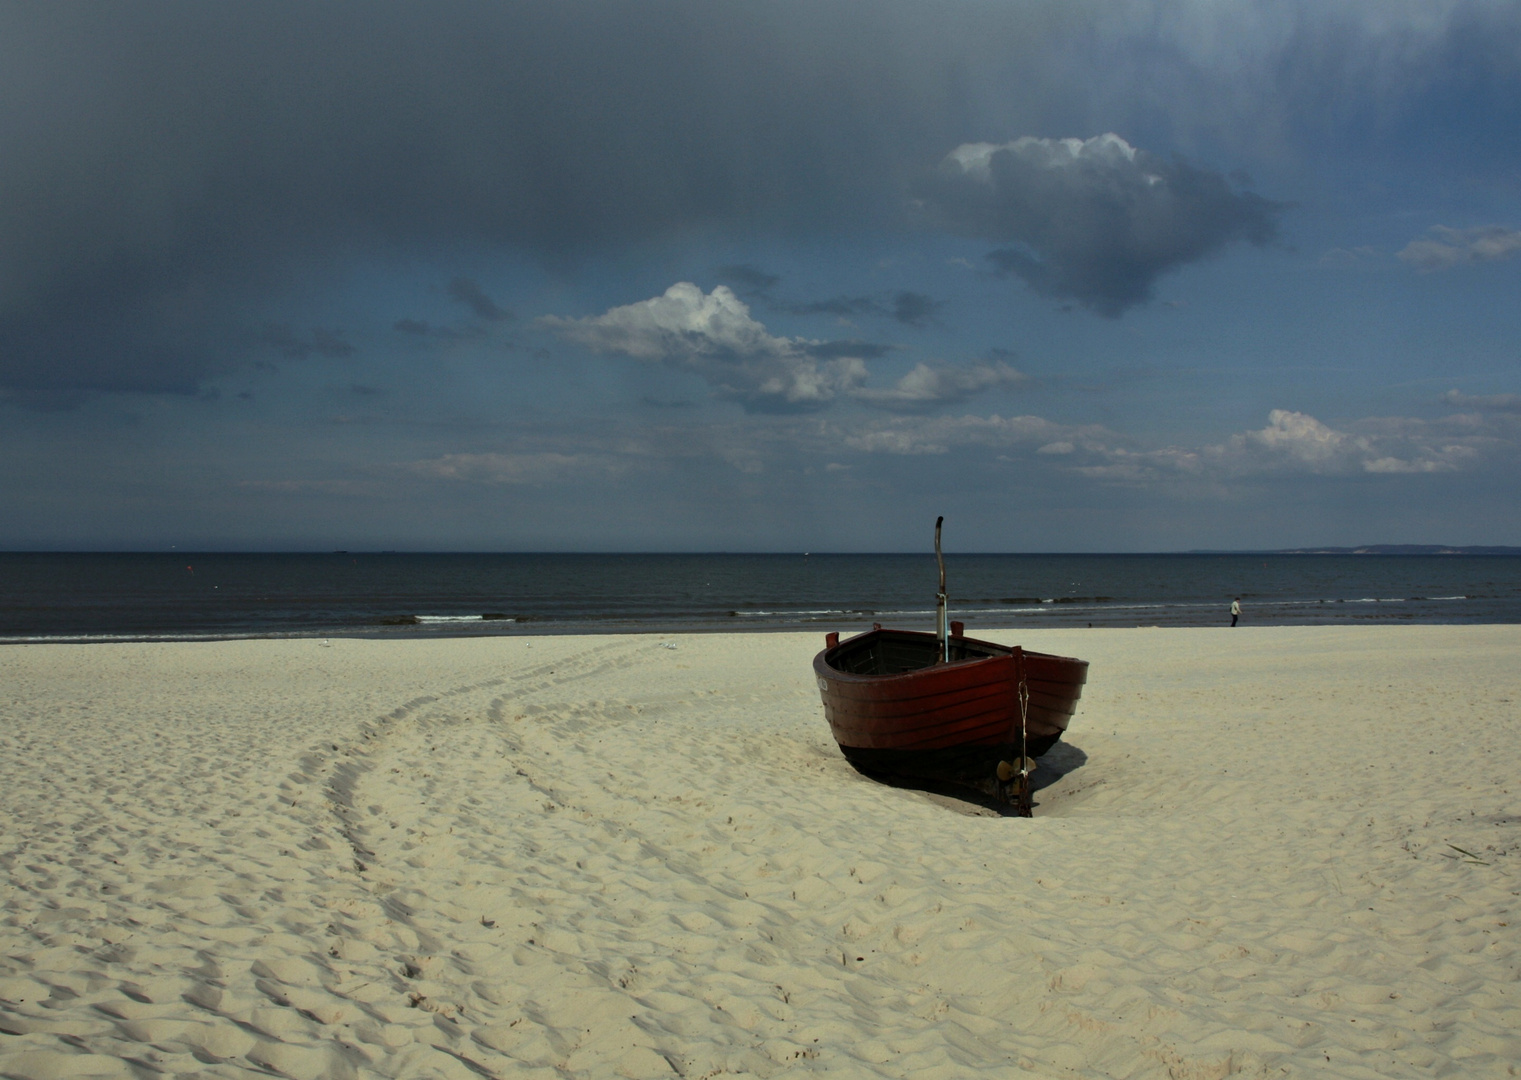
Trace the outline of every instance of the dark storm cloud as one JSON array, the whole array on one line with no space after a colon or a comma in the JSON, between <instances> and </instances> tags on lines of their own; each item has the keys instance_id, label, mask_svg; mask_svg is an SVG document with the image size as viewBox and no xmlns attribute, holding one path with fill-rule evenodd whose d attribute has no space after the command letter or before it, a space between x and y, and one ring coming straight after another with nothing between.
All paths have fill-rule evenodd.
<instances>
[{"instance_id":1,"label":"dark storm cloud","mask_svg":"<svg viewBox=\"0 0 1521 1080\"><path fill-rule=\"evenodd\" d=\"M907 326L922 328L934 322L936 313L944 304L926 295L909 291L900 291L889 298L881 299L871 296L851 296L839 295L819 300L798 302L787 302L765 295L761 297L772 310L794 315L831 315L842 320L863 317L890 319Z\"/></svg>"},{"instance_id":2,"label":"dark storm cloud","mask_svg":"<svg viewBox=\"0 0 1521 1080\"><path fill-rule=\"evenodd\" d=\"M1225 177L1176 158L1165 159L1133 147L1114 134L1084 140L1024 138L1003 145L967 144L950 153L924 191L931 208L950 226L966 234L1012 245L987 255L1000 273L1016 275L1041 294L1073 300L1111 318L1150 298L1155 281L1163 274L1211 255L1238 239L1261 245L1273 240L1282 206L1253 193L1235 190Z\"/></svg>"},{"instance_id":3,"label":"dark storm cloud","mask_svg":"<svg viewBox=\"0 0 1521 1080\"><path fill-rule=\"evenodd\" d=\"M761 301L771 310L799 316L830 315L843 319L858 317L890 318L905 325L921 328L935 321L935 314L945 304L926 295L909 291L899 291L886 302L871 296L836 296L812 301L785 301L774 296L774 288L782 281L781 277L747 264L718 267L717 273L720 279L731 286L737 294Z\"/></svg>"},{"instance_id":4,"label":"dark storm cloud","mask_svg":"<svg viewBox=\"0 0 1521 1080\"><path fill-rule=\"evenodd\" d=\"M478 325L471 325L464 327L454 327L433 325L426 321L412 318L401 318L392 324L392 330L412 337L441 339L447 341L457 341L479 339L487 335L487 331ZM510 349L516 347L510 342L503 342L504 347ZM516 318L509 312L504 312L502 318Z\"/></svg>"},{"instance_id":5,"label":"dark storm cloud","mask_svg":"<svg viewBox=\"0 0 1521 1080\"><path fill-rule=\"evenodd\" d=\"M769 273L749 264L719 266L716 271L719 280L731 286L738 295L749 296L768 293L782 279L777 275Z\"/></svg>"},{"instance_id":6,"label":"dark storm cloud","mask_svg":"<svg viewBox=\"0 0 1521 1080\"><path fill-rule=\"evenodd\" d=\"M288 325L267 323L258 337L262 342L277 349L285 358L303 360L313 354L328 358L345 358L355 354L355 347L343 340L338 332L315 327L308 336L297 335Z\"/></svg>"},{"instance_id":7,"label":"dark storm cloud","mask_svg":"<svg viewBox=\"0 0 1521 1080\"><path fill-rule=\"evenodd\" d=\"M550 262L680 229L718 227L735 236L854 227L894 215L906 177L976 132L958 62L980 69L1033 50L1032 28L1056 16L1008 19L969 9L946 34L944 18L907 2L884 3L865 19L853 5L612 0L575 4L169 3L6 5L0 12L0 382L12 397L76 397L94 390L193 391L202 378L247 361L238 345L266 321L269 302L358 261L459 244L516 246ZM483 319L499 309L473 294L464 301Z\"/></svg>"},{"instance_id":8,"label":"dark storm cloud","mask_svg":"<svg viewBox=\"0 0 1521 1080\"><path fill-rule=\"evenodd\" d=\"M359 262L513 247L558 267L589 251L710 230L741 241L897 226L911 182L957 145L1032 132L1167 128L1183 146L1212 133L1248 133L1226 144L1251 148L1253 132L1294 132L1286 107L1316 117L1378 113L1387 87L1419 87L1456 53L1425 44L1466 26L1465 78L1509 102L1516 35L1488 33L1493 5L1458 5L1469 17L1361 16L1355 5L1240 5L1042 0L1019 4L819 3L814 0L585 0L579 3L393 2L69 3L0 5L0 396L65 404L97 391L194 393L206 378L242 364L274 301L324 284ZM1271 233L1271 206L1235 192L1216 174L1169 159L1157 165L1184 210L1203 210L1203 220L1137 236L1076 219L1085 211L1124 225L1121 203L1059 185L1049 190L1000 171L991 196L946 181L934 190L949 224L1002 245L997 263L1043 290L1113 312L1144 297L1156 275L1240 237L1256 240ZM748 294L770 288L765 272L739 265L729 280ZM1456 141L1503 157L1509 144L1454 127ZM1043 230L1029 219L1042 204L1060 219ZM1348 78L1340 57L1371 57Z\"/></svg>"},{"instance_id":9,"label":"dark storm cloud","mask_svg":"<svg viewBox=\"0 0 1521 1080\"><path fill-rule=\"evenodd\" d=\"M449 296L470 308L478 317L490 321L507 321L516 318L511 312L501 308L486 294L478 283L468 278L456 277L450 283L447 290Z\"/></svg>"},{"instance_id":10,"label":"dark storm cloud","mask_svg":"<svg viewBox=\"0 0 1521 1080\"><path fill-rule=\"evenodd\" d=\"M842 319L856 316L877 316L885 314L884 310L872 297L862 296L851 297L845 296L837 296L820 300L794 303L775 302L770 305L775 310L780 310L795 315L832 315Z\"/></svg>"},{"instance_id":11,"label":"dark storm cloud","mask_svg":"<svg viewBox=\"0 0 1521 1080\"><path fill-rule=\"evenodd\" d=\"M920 329L936 321L935 315L944 305L944 301L937 301L926 295L908 291L901 291L893 299L892 317L900 323Z\"/></svg>"},{"instance_id":12,"label":"dark storm cloud","mask_svg":"<svg viewBox=\"0 0 1521 1080\"><path fill-rule=\"evenodd\" d=\"M45 410L74 408L96 392L136 392L194 395L206 366L202 344L227 334L225 327L216 323L217 308L194 282L175 286L161 279L147 297L137 295L138 279L121 280L105 274L81 275L61 281L57 289L29 297L23 310L5 310L4 293L0 293L0 400Z\"/></svg>"}]
</instances>

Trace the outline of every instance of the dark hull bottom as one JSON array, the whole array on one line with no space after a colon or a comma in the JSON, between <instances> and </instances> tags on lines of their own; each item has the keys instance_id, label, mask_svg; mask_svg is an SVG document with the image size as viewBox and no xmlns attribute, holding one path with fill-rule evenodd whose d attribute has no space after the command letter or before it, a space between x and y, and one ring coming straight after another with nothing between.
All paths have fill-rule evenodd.
<instances>
[{"instance_id":1,"label":"dark hull bottom","mask_svg":"<svg viewBox=\"0 0 1521 1080\"><path fill-rule=\"evenodd\" d=\"M850 747L842 745L840 749L849 762L863 773L942 781L964 784L992 793L996 791L996 770L1000 761L1016 761L1019 753L1017 743L988 746L964 746L927 750L920 749L906 750ZM1046 753L1062 737L1056 734L1028 738L1030 756L1038 757Z\"/></svg>"}]
</instances>

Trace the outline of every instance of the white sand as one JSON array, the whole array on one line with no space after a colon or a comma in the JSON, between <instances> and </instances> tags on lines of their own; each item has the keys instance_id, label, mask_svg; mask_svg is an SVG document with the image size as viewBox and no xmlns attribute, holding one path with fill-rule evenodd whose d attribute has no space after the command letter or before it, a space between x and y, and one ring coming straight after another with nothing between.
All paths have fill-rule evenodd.
<instances>
[{"instance_id":1,"label":"white sand","mask_svg":"<svg viewBox=\"0 0 1521 1080\"><path fill-rule=\"evenodd\" d=\"M1066 745L1048 755L1034 820L978 815L976 806L868 781L847 767L830 740L809 669L818 635L14 646L0 649L0 1076L698 1077L808 1073L895 1077L1492 1077L1521 1075L1521 627L1381 627L1223 630L1077 630L1018 635L1029 646L1091 659L1091 680Z\"/></svg>"}]
</instances>

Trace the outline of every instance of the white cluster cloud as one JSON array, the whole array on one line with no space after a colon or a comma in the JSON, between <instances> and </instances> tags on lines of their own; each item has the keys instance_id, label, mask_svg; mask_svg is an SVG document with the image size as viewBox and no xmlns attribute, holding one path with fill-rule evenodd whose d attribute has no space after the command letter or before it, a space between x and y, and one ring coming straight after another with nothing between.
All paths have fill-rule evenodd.
<instances>
[{"instance_id":1,"label":"white cluster cloud","mask_svg":"<svg viewBox=\"0 0 1521 1080\"><path fill-rule=\"evenodd\" d=\"M432 458L403 463L400 467L403 471L423 478L491 484L527 484L547 482L573 474L591 471L607 472L617 469L611 461L586 455L570 455L554 452L510 453L451 453Z\"/></svg>"},{"instance_id":2,"label":"white cluster cloud","mask_svg":"<svg viewBox=\"0 0 1521 1080\"><path fill-rule=\"evenodd\" d=\"M1289 461L1309 471L1323 471L1350 456L1366 456L1371 452L1367 442L1332 429L1313 417L1303 413L1279 409L1270 411L1268 426L1262 429L1233 436L1225 448L1228 452Z\"/></svg>"},{"instance_id":3,"label":"white cluster cloud","mask_svg":"<svg viewBox=\"0 0 1521 1080\"><path fill-rule=\"evenodd\" d=\"M1389 476L1454 475L1486 468L1509 468L1521 449L1521 395L1470 396L1452 390L1442 398L1452 404L1485 407L1436 419L1382 416L1334 426L1301 411L1271 410L1264 426L1193 446L1154 446L1100 424L1069 424L1034 415L907 415L837 418L794 415L636 430L615 424L593 440L597 447L570 454L554 446L527 444L517 451L448 453L389 467L417 478L477 485L525 485L627 476L682 459L723 462L742 473L756 477L801 459L840 476L864 475L848 455L916 457L953 456L959 460L1014 463L1066 484L1092 483L1191 492L1223 492L1240 483ZM286 490L282 485L258 483L259 488Z\"/></svg>"},{"instance_id":4,"label":"white cluster cloud","mask_svg":"<svg viewBox=\"0 0 1521 1080\"><path fill-rule=\"evenodd\" d=\"M1072 453L1061 446L1079 446L1094 452L1102 452L1106 443L1117 437L1099 426L1074 427L1029 415L1004 418L995 414L984 418L974 415L916 418L903 417L866 424L847 434L844 441L851 448L867 452L909 455L944 454L957 447L970 446L998 449L1027 446L1049 453Z\"/></svg>"},{"instance_id":5,"label":"white cluster cloud","mask_svg":"<svg viewBox=\"0 0 1521 1080\"><path fill-rule=\"evenodd\" d=\"M662 296L608 310L604 315L575 319L546 316L539 321L563 336L601 352L619 352L642 360L676 360L691 364L715 356L787 355L794 350L795 342L768 334L762 324L750 317L749 309L727 286L719 286L706 296L696 284L682 282L672 285Z\"/></svg>"},{"instance_id":6,"label":"white cluster cloud","mask_svg":"<svg viewBox=\"0 0 1521 1080\"><path fill-rule=\"evenodd\" d=\"M957 366L920 363L902 377L890 389L856 388L852 394L860 400L889 409L908 411L966 399L998 386L1018 384L1026 379L1024 375L1006 363L996 362Z\"/></svg>"},{"instance_id":7,"label":"white cluster cloud","mask_svg":"<svg viewBox=\"0 0 1521 1080\"><path fill-rule=\"evenodd\" d=\"M1221 443L1192 447L1142 448L1129 439L1097 425L1067 426L1035 416L901 418L869 424L843 436L847 446L858 451L897 454L944 454L959 448L1028 449L1052 466L1098 480L1140 483L1192 478L1208 482L1276 475L1340 475L1455 472L1475 464L1488 449L1513 441L1469 418L1455 417L1439 422L1400 418L1360 421L1355 432L1336 429L1307 414L1281 409L1270 412L1266 427L1236 434Z\"/></svg>"},{"instance_id":8,"label":"white cluster cloud","mask_svg":"<svg viewBox=\"0 0 1521 1080\"><path fill-rule=\"evenodd\" d=\"M1444 270L1459 266L1503 260L1521 253L1521 231L1494 225L1462 230L1441 226L1433 226L1428 237L1412 241L1398 253L1398 258L1424 272Z\"/></svg>"},{"instance_id":9,"label":"white cluster cloud","mask_svg":"<svg viewBox=\"0 0 1521 1080\"><path fill-rule=\"evenodd\" d=\"M819 407L865 381L865 362L858 357L836 357L822 362L808 352L814 342L771 335L749 312L749 307L724 285L705 295L696 284L682 282L672 285L662 296L610 309L603 315L580 318L542 317L540 323L566 339L602 353L615 353L697 372L726 396L742 401L752 408Z\"/></svg>"},{"instance_id":10,"label":"white cluster cloud","mask_svg":"<svg viewBox=\"0 0 1521 1080\"><path fill-rule=\"evenodd\" d=\"M1419 421L1367 422L1365 432L1353 433L1333 429L1310 415L1283 409L1270 411L1268 427L1234 436L1223 446L1207 448L1205 456L1229 472L1291 471L1319 474L1452 472L1460 468L1476 453L1473 446L1441 438L1437 433L1418 430Z\"/></svg>"},{"instance_id":11,"label":"white cluster cloud","mask_svg":"<svg viewBox=\"0 0 1521 1080\"><path fill-rule=\"evenodd\" d=\"M1459 407L1488 411L1521 412L1521 394L1509 393L1490 395L1467 395L1456 389L1451 389L1441 395L1441 402Z\"/></svg>"},{"instance_id":12,"label":"white cluster cloud","mask_svg":"<svg viewBox=\"0 0 1521 1080\"><path fill-rule=\"evenodd\" d=\"M989 187L997 185L993 164L995 155L1005 152L1035 167L1047 170L1072 170L1088 166L1113 176L1131 172L1137 165L1138 151L1124 139L1112 132L1084 140L1076 138L1051 139L1026 136L1005 144L980 143L964 144L948 154L946 164L955 166L964 174ZM1138 174L1144 186L1153 187L1163 182L1163 177L1141 170Z\"/></svg>"},{"instance_id":13,"label":"white cluster cloud","mask_svg":"<svg viewBox=\"0 0 1521 1080\"><path fill-rule=\"evenodd\" d=\"M1308 414L1276 408L1269 413L1267 427L1230 436L1224 443L1207 445L1196 449L1168 448L1139 455L1155 470L1219 479L1272 475L1343 475L1403 473L1409 474L1455 472L1473 463L1489 440L1462 423L1431 424L1417 419L1388 418L1359 421L1352 432L1336 429Z\"/></svg>"},{"instance_id":14,"label":"white cluster cloud","mask_svg":"<svg viewBox=\"0 0 1521 1080\"><path fill-rule=\"evenodd\" d=\"M893 410L912 411L963 400L988 389L1021 381L1022 375L1004 362L963 366L919 364L886 390L867 387L868 368L862 355L851 355L852 344L771 335L732 290L722 284L706 294L694 283L678 282L660 296L611 309L601 315L576 318L545 316L538 323L565 339L601 353L624 355L697 373L726 398L737 400L753 411L802 411L820 408L842 397Z\"/></svg>"}]
</instances>

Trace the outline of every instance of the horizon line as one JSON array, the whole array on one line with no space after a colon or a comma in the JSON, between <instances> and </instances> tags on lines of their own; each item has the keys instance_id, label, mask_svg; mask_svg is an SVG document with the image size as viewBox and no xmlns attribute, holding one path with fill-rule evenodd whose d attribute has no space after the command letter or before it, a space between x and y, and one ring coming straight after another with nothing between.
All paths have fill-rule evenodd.
<instances>
[{"instance_id":1,"label":"horizon line","mask_svg":"<svg viewBox=\"0 0 1521 1080\"><path fill-rule=\"evenodd\" d=\"M554 556L615 557L646 556L743 556L747 557L932 556L932 552L911 551L817 550L658 549L604 550L392 548L181 548L173 546L166 548L0 548L0 555L164 555L187 556L247 555L321 555ZM1212 548L1145 550L1067 551L979 551L945 552L946 557L1020 557L1258 555L1452 555L1521 554L1521 546L1485 544L1364 544L1360 545L1304 545L1282 548Z\"/></svg>"}]
</instances>

